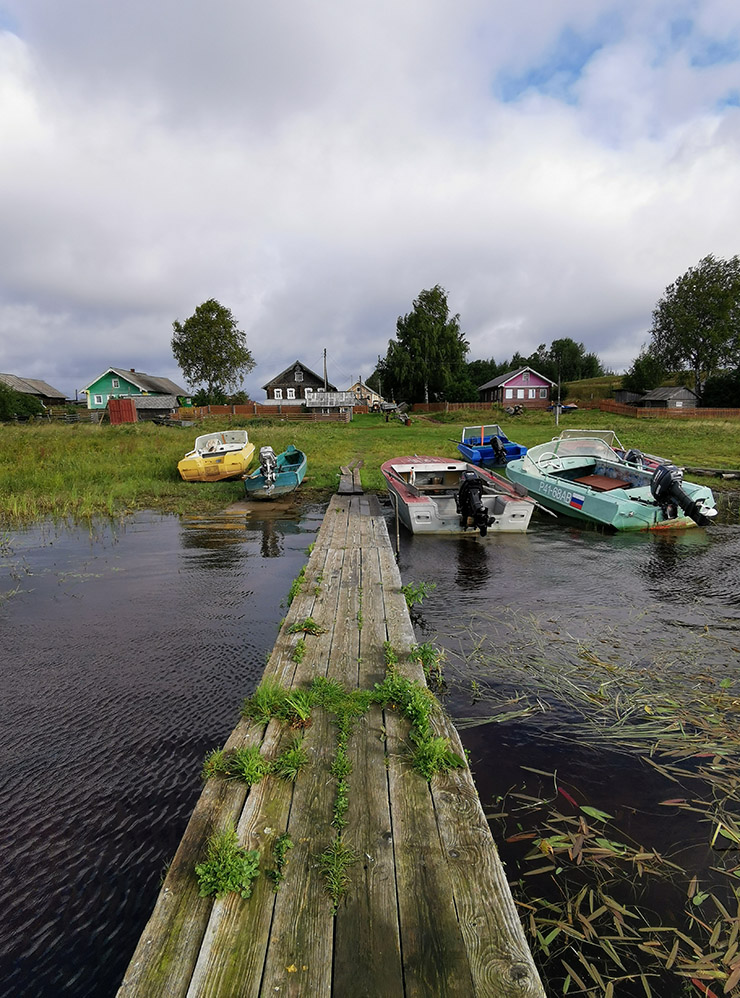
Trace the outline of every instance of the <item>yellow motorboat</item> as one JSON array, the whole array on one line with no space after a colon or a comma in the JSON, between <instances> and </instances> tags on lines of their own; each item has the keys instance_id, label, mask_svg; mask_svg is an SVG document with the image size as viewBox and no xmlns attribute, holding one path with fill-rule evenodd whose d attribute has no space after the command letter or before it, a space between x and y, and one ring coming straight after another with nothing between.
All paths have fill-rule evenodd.
<instances>
[{"instance_id":1,"label":"yellow motorboat","mask_svg":"<svg viewBox=\"0 0 740 998\"><path fill-rule=\"evenodd\" d=\"M200 435L196 439L194 449L178 462L178 470L182 478L187 481L214 481L238 477L244 474L250 466L255 450L254 446L249 440L247 430L227 430Z\"/></svg>"}]
</instances>

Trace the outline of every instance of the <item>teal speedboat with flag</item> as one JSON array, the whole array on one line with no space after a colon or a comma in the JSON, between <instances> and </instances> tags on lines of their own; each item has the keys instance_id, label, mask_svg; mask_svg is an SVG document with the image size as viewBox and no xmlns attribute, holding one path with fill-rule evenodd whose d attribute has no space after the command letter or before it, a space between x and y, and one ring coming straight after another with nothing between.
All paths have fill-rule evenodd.
<instances>
[{"instance_id":1,"label":"teal speedboat with flag","mask_svg":"<svg viewBox=\"0 0 740 998\"><path fill-rule=\"evenodd\" d=\"M525 487L530 495L551 511L619 530L658 530L708 525L716 514L715 499L709 487L684 481L682 470L665 460L641 455L639 451L625 451L613 430L570 430L550 441L528 449L526 456L506 464L506 474L509 479Z\"/></svg>"}]
</instances>

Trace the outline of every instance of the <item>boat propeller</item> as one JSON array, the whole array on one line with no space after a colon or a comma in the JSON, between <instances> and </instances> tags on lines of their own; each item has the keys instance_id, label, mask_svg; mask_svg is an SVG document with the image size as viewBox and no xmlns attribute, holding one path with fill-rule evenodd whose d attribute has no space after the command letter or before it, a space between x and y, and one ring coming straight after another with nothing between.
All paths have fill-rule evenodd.
<instances>
[{"instance_id":1,"label":"boat propeller","mask_svg":"<svg viewBox=\"0 0 740 998\"><path fill-rule=\"evenodd\" d=\"M716 509L704 506L700 501L693 500L680 488L683 477L683 471L671 463L658 466L654 473L650 485L651 493L658 504L662 506L668 518L675 518L679 506L698 526L705 526L711 523L711 518L717 513Z\"/></svg>"},{"instance_id":2,"label":"boat propeller","mask_svg":"<svg viewBox=\"0 0 740 998\"><path fill-rule=\"evenodd\" d=\"M484 486L480 478L473 471L464 471L461 476L460 486L456 498L457 510L461 518L461 526L466 530L470 525L478 529L481 536L486 536L488 528L494 523L494 518L490 516L482 501Z\"/></svg>"}]
</instances>

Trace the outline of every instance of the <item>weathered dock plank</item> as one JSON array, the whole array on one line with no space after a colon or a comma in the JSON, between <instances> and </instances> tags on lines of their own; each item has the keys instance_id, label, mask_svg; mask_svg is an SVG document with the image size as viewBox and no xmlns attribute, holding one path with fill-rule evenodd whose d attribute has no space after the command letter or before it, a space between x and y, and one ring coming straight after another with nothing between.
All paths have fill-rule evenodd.
<instances>
[{"instance_id":1,"label":"weathered dock plank","mask_svg":"<svg viewBox=\"0 0 740 998\"><path fill-rule=\"evenodd\" d=\"M273 995L378 998L490 996L494 998L543 998L543 992L469 771L465 767L427 782L410 765L409 723L393 709L375 705L356 719L346 747L351 767L346 823L340 838L354 853L349 889L335 915L321 875L321 855L339 833L333 822L337 782L331 768L337 752L337 719L316 708L310 726L300 734L274 718L266 725L240 720L224 749L258 744L264 758L273 759L299 736L310 761L294 784L270 775L248 789L240 782L218 778L207 781L120 989L118 998L266 998ZM375 497L354 493L333 498L265 670L265 677L291 688L306 688L317 675L339 681L347 689L372 689L386 675L386 647L399 660L395 671L423 684L423 668L410 654L415 639L383 517ZM203 857L211 832L234 824L241 845L260 851L262 871L248 900L231 895L216 901L199 897L194 867ZM284 882L276 893L267 875L274 842L286 831L293 842ZM458 735L440 710L434 726L462 756ZM295 630L309 618L320 627L316 635Z\"/></svg>"}]
</instances>

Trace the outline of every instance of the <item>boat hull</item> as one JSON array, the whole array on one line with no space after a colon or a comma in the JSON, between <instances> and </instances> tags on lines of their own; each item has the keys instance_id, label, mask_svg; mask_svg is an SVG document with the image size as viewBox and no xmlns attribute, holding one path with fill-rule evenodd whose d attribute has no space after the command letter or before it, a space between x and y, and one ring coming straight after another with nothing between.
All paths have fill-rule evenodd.
<instances>
[{"instance_id":1,"label":"boat hull","mask_svg":"<svg viewBox=\"0 0 740 998\"><path fill-rule=\"evenodd\" d=\"M461 460L416 455L389 460L382 465L382 471L400 521L413 534L464 533L477 528L469 521L464 522L457 507L456 497L462 473L471 470L483 481L485 491L481 499L492 521L485 532L526 532L530 521L533 507L532 503L518 494L506 479Z\"/></svg>"},{"instance_id":2,"label":"boat hull","mask_svg":"<svg viewBox=\"0 0 740 998\"><path fill-rule=\"evenodd\" d=\"M195 448L187 454L178 463L178 471L183 480L204 482L224 480L241 477L248 470L254 455L254 446L249 440L246 431L237 431L231 430L202 435L197 438Z\"/></svg>"}]
</instances>

